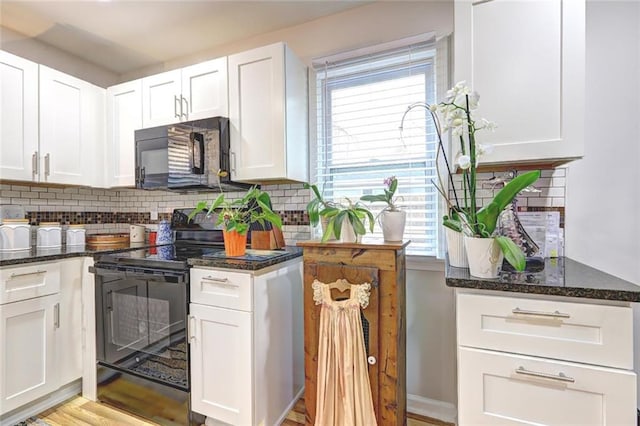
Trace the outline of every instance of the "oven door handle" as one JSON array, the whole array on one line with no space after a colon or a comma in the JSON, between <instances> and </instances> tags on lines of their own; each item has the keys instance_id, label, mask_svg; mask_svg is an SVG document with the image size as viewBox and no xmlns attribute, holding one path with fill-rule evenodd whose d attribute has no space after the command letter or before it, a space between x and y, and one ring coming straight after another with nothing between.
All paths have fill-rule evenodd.
<instances>
[{"instance_id":1,"label":"oven door handle","mask_svg":"<svg viewBox=\"0 0 640 426\"><path fill-rule=\"evenodd\" d=\"M89 267L89 271L99 276L120 277L130 279L138 279L148 281L154 281L180 284L185 283L188 275L188 273L180 271L169 271L149 270L145 271L135 270L131 270L124 268L111 268L96 266Z\"/></svg>"}]
</instances>

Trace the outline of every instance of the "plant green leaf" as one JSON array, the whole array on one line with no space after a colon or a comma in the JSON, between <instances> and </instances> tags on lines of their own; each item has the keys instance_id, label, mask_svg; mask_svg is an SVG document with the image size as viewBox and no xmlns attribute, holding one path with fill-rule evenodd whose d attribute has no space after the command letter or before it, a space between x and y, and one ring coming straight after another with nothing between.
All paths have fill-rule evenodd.
<instances>
[{"instance_id":1,"label":"plant green leaf","mask_svg":"<svg viewBox=\"0 0 640 426\"><path fill-rule=\"evenodd\" d=\"M484 230L490 235L493 233L496 227L498 216L504 209L518 194L522 190L536 181L540 175L540 171L536 170L518 176L506 184L498 193L490 203L479 210L476 216L478 224L484 224Z\"/></svg>"},{"instance_id":2,"label":"plant green leaf","mask_svg":"<svg viewBox=\"0 0 640 426\"><path fill-rule=\"evenodd\" d=\"M446 215L444 219L443 217L443 226L444 226L453 230L457 232L462 232L462 226L460 221L452 219L446 218Z\"/></svg>"},{"instance_id":3,"label":"plant green leaf","mask_svg":"<svg viewBox=\"0 0 640 426\"><path fill-rule=\"evenodd\" d=\"M496 241L504 254L506 260L513 266L515 270L522 272L526 266L526 260L524 254L521 250L509 237L503 236L495 237Z\"/></svg>"},{"instance_id":4,"label":"plant green leaf","mask_svg":"<svg viewBox=\"0 0 640 426\"><path fill-rule=\"evenodd\" d=\"M354 211L349 211L348 218L349 216L349 221L354 230L357 235L364 235L366 232L364 225L361 220Z\"/></svg>"},{"instance_id":5,"label":"plant green leaf","mask_svg":"<svg viewBox=\"0 0 640 426\"><path fill-rule=\"evenodd\" d=\"M384 195L378 194L380 195L363 195L360 199L360 200L370 202L386 202L386 198Z\"/></svg>"}]
</instances>

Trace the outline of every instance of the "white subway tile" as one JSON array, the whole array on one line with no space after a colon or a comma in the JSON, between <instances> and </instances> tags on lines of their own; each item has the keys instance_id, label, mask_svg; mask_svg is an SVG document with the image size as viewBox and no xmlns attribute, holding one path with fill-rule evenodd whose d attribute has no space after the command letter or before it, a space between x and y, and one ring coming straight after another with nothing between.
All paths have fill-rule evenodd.
<instances>
[{"instance_id":1,"label":"white subway tile","mask_svg":"<svg viewBox=\"0 0 640 426\"><path fill-rule=\"evenodd\" d=\"M554 207L565 207L565 199L564 197L560 198L555 198L555 197L551 199L553 208Z\"/></svg>"},{"instance_id":2,"label":"white subway tile","mask_svg":"<svg viewBox=\"0 0 640 426\"><path fill-rule=\"evenodd\" d=\"M566 178L562 177L555 177L551 179L551 186L556 187L565 187L566 185Z\"/></svg>"}]
</instances>

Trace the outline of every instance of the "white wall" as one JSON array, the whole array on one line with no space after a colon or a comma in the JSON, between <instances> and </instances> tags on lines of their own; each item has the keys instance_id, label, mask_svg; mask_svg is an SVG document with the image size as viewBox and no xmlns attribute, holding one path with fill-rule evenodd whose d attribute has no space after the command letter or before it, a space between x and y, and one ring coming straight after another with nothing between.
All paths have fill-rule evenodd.
<instances>
[{"instance_id":1,"label":"white wall","mask_svg":"<svg viewBox=\"0 0 640 426\"><path fill-rule=\"evenodd\" d=\"M566 248L568 256L622 278L640 284L640 200L640 69L640 2L588 1L586 19L586 108L585 157L570 164L567 177Z\"/></svg>"},{"instance_id":2,"label":"white wall","mask_svg":"<svg viewBox=\"0 0 640 426\"><path fill-rule=\"evenodd\" d=\"M119 75L81 58L70 54L57 48L16 32L4 27L0 27L0 49L1 49L37 63L42 64L55 69L105 88L119 82Z\"/></svg>"}]
</instances>

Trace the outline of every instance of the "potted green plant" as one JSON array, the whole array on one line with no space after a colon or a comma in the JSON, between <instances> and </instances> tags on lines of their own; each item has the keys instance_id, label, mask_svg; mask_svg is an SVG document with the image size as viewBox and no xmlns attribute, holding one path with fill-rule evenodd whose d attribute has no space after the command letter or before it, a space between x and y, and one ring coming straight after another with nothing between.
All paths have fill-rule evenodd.
<instances>
[{"instance_id":1,"label":"potted green plant","mask_svg":"<svg viewBox=\"0 0 640 426\"><path fill-rule=\"evenodd\" d=\"M245 254L247 238L247 233L251 224L258 223L264 228L267 222L278 228L282 228L282 221L280 216L272 211L270 197L268 193L261 190L256 186L252 186L242 198L234 200L225 199L225 194L221 193L212 203L205 201L199 201L189 216L190 220L198 213L206 210L208 214L218 210L217 225L223 225L223 233L226 255L231 256L241 256Z\"/></svg>"},{"instance_id":2,"label":"potted green plant","mask_svg":"<svg viewBox=\"0 0 640 426\"><path fill-rule=\"evenodd\" d=\"M378 214L378 219L383 232L384 240L392 242L402 241L406 220L406 211L400 210L396 204L397 202L395 195L398 185L398 180L394 175L384 180L385 189L382 194L371 194L362 196L359 200L370 202L382 202L388 205Z\"/></svg>"},{"instance_id":3,"label":"potted green plant","mask_svg":"<svg viewBox=\"0 0 640 426\"><path fill-rule=\"evenodd\" d=\"M327 225L323 233L322 242L326 242L330 238L332 234L343 242L359 242L362 236L366 234L366 228L365 223L368 222L370 232L373 232L374 224L374 217L370 210L358 201L354 203L350 199L346 198L346 203L332 203L319 212L319 216L328 219Z\"/></svg>"},{"instance_id":4,"label":"potted green plant","mask_svg":"<svg viewBox=\"0 0 640 426\"><path fill-rule=\"evenodd\" d=\"M317 185L304 182L303 187L306 189L311 189L313 197L307 205L306 208L309 217L310 225L313 227L317 226L320 222L322 225L322 229L323 235L329 220L325 217L320 215L320 212L330 206L334 206L333 202L325 200L318 188ZM328 240L336 239L334 235L330 233Z\"/></svg>"},{"instance_id":5,"label":"potted green plant","mask_svg":"<svg viewBox=\"0 0 640 426\"><path fill-rule=\"evenodd\" d=\"M513 179L499 191L491 202L479 209L476 196L477 184L477 165L483 154L489 152L492 147L476 142L476 132L483 129L492 130L496 125L485 119L474 119L472 114L477 108L479 95L469 89L464 82L460 82L447 92L445 101L431 106L424 104L434 121L439 142L438 156L443 155L447 170L449 182L453 183L451 166L446 156L440 132L450 130L454 140L458 138L460 149L453 164L461 169L463 199L461 203L454 188L452 198L448 194L438 172L438 182L434 184L447 203L449 214L443 217L443 225L450 230L462 235L471 275L488 278L497 276L504 257L516 270L523 271L526 264L525 257L521 250L510 238L496 234L496 226L499 215L523 189L532 184L538 179L540 174L538 170L525 173ZM439 116L443 119L444 127L440 123Z\"/></svg>"}]
</instances>

